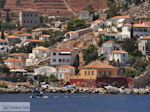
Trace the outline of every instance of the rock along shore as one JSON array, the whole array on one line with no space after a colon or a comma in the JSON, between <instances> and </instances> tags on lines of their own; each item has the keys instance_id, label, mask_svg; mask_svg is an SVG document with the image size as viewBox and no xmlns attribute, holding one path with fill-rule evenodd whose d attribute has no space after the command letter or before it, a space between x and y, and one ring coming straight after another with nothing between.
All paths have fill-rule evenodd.
<instances>
[{"instance_id":1,"label":"rock along shore","mask_svg":"<svg viewBox=\"0 0 150 112\"><path fill-rule=\"evenodd\" d=\"M133 88L135 89L124 88L126 89L119 88L108 86L104 88L85 88L79 87L73 88L59 87L55 87L43 88L45 89L41 88L38 90L45 93L91 93L106 94L150 94L150 88L145 89L143 88L139 89ZM21 93L32 93L35 91L32 89L27 88L23 87L19 87L21 88L11 88L13 89L7 88L0 88L0 94L6 94Z\"/></svg>"}]
</instances>

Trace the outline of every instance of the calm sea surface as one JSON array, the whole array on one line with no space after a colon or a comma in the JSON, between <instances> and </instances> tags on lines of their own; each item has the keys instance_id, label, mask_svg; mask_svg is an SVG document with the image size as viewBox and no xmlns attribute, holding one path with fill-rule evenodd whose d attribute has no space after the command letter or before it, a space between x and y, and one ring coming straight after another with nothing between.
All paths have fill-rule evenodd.
<instances>
[{"instance_id":1,"label":"calm sea surface","mask_svg":"<svg viewBox=\"0 0 150 112\"><path fill-rule=\"evenodd\" d=\"M0 102L30 102L31 104L31 112L150 112L150 95L108 95L90 94L44 94L49 96L49 98L45 99L31 99L29 98L31 94L1 94L0 97Z\"/></svg>"}]
</instances>

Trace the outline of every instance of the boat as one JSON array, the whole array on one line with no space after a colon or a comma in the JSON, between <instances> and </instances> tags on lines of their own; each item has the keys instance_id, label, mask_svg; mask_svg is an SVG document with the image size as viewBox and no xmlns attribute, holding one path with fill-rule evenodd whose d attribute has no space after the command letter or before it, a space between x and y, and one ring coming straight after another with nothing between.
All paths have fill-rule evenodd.
<instances>
[{"instance_id":1,"label":"boat","mask_svg":"<svg viewBox=\"0 0 150 112\"><path fill-rule=\"evenodd\" d=\"M29 97L32 98L48 98L48 96L43 95L43 92L40 92L36 90L34 90L34 92L35 94Z\"/></svg>"},{"instance_id":2,"label":"boat","mask_svg":"<svg viewBox=\"0 0 150 112\"><path fill-rule=\"evenodd\" d=\"M38 98L36 99L41 98L48 98L48 96L43 96L33 95L29 97L32 98Z\"/></svg>"}]
</instances>

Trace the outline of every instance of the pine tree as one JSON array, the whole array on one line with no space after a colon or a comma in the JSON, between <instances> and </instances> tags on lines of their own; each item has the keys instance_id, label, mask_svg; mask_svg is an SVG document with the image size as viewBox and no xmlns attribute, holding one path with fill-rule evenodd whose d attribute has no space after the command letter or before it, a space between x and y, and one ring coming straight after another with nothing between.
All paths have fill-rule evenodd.
<instances>
[{"instance_id":1,"label":"pine tree","mask_svg":"<svg viewBox=\"0 0 150 112\"><path fill-rule=\"evenodd\" d=\"M10 22L9 11L7 10L6 18L6 22Z\"/></svg>"},{"instance_id":2,"label":"pine tree","mask_svg":"<svg viewBox=\"0 0 150 112\"><path fill-rule=\"evenodd\" d=\"M4 30L1 30L1 39L5 39L4 32Z\"/></svg>"}]
</instances>

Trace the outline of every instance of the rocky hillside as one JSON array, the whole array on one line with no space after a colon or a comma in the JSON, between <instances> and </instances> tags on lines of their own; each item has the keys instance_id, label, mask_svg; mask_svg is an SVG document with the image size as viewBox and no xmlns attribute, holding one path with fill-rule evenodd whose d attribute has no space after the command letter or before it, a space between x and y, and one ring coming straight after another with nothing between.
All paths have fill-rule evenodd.
<instances>
[{"instance_id":1,"label":"rocky hillside","mask_svg":"<svg viewBox=\"0 0 150 112\"><path fill-rule=\"evenodd\" d=\"M13 19L18 18L18 16L19 12L25 9L32 8L40 12L41 12L42 15L57 16L71 16L76 15L82 10L89 5L95 6L93 7L98 10L98 9L102 9L106 8L106 5L105 0L6 0L6 3L3 10L10 9L10 14ZM6 14L6 12L2 11L2 18L5 18Z\"/></svg>"}]
</instances>

